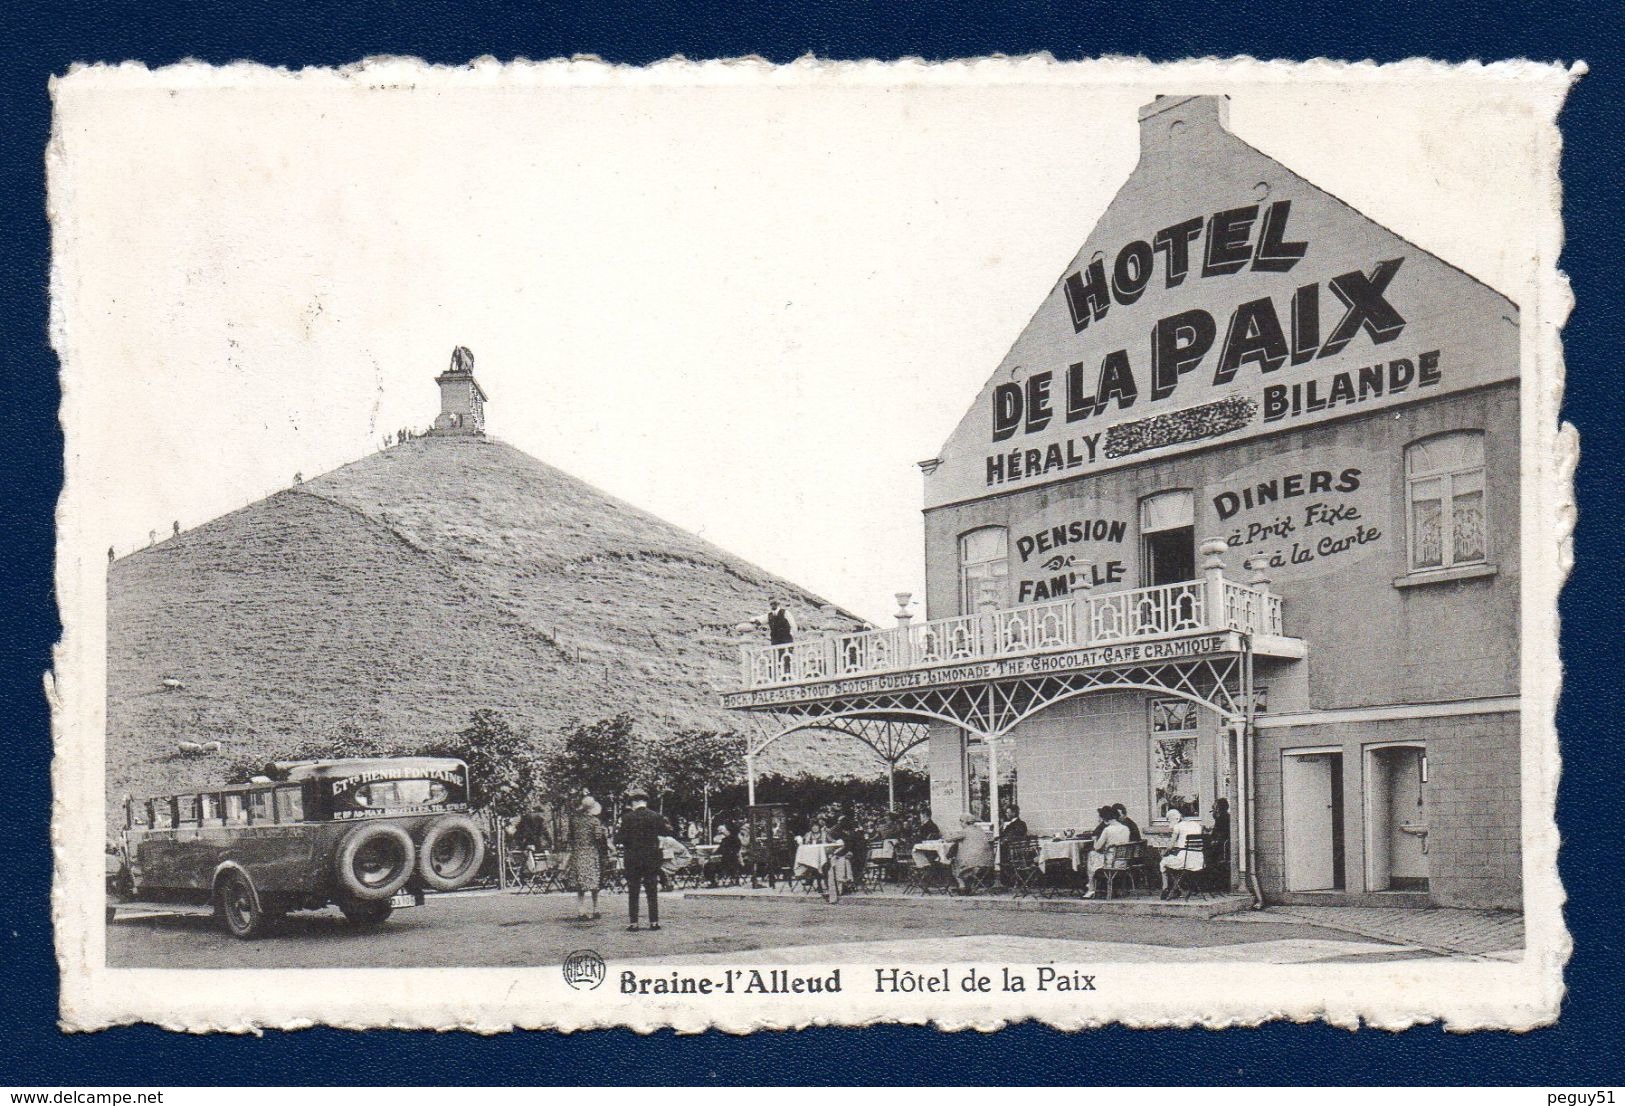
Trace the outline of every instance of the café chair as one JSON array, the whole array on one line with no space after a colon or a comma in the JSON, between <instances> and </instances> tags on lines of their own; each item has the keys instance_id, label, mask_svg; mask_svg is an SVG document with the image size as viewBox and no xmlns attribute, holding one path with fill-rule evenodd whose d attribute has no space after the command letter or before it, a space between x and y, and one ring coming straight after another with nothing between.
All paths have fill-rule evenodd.
<instances>
[{"instance_id":1,"label":"caf\u00e9 chair","mask_svg":"<svg viewBox=\"0 0 1625 1106\"><path fill-rule=\"evenodd\" d=\"M508 867L514 878L515 882L511 890L516 894L530 894L539 892L540 862L534 849L526 848L510 850L507 857Z\"/></svg>"},{"instance_id":2,"label":"caf\u00e9 chair","mask_svg":"<svg viewBox=\"0 0 1625 1106\"><path fill-rule=\"evenodd\" d=\"M1028 895L1048 896L1050 890L1043 864L1040 859L1037 837L1025 837L1010 842L1003 849L1003 873L1013 895L1018 898Z\"/></svg>"},{"instance_id":3,"label":"caf\u00e9 chair","mask_svg":"<svg viewBox=\"0 0 1625 1106\"><path fill-rule=\"evenodd\" d=\"M1131 891L1148 880L1149 859L1146 845L1142 842L1107 845L1104 863L1095 875L1106 884L1106 897L1109 901L1115 897L1119 880L1126 881Z\"/></svg>"},{"instance_id":4,"label":"caf\u00e9 chair","mask_svg":"<svg viewBox=\"0 0 1625 1106\"><path fill-rule=\"evenodd\" d=\"M1189 898L1193 892L1201 890L1205 871L1205 834L1191 834L1178 851L1178 855L1183 855L1187 864L1193 854L1203 860L1203 867L1194 870L1176 869L1169 869L1169 899Z\"/></svg>"}]
</instances>

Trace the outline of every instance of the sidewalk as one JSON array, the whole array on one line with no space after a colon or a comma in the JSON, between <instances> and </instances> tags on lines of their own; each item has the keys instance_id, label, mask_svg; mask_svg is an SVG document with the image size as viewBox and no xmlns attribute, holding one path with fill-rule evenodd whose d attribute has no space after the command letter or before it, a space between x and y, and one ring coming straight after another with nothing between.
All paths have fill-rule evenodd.
<instances>
[{"instance_id":1,"label":"sidewalk","mask_svg":"<svg viewBox=\"0 0 1625 1106\"><path fill-rule=\"evenodd\" d=\"M1209 918L1245 910L1251 906L1251 896L1237 894L1206 896L1197 899L1162 902L1154 895L1085 899L1073 896L1045 898L1036 896L1017 898L1007 893L998 893L962 896L904 894L897 890L886 888L878 891L849 892L841 897L842 905L894 905L930 908L942 903L982 910L1027 911L1085 914L1158 916L1168 918ZM821 895L800 891L739 886L685 890L677 893L685 897L712 899L751 899L759 901L821 901Z\"/></svg>"},{"instance_id":2,"label":"sidewalk","mask_svg":"<svg viewBox=\"0 0 1625 1106\"><path fill-rule=\"evenodd\" d=\"M1316 926L1417 947L1444 954L1485 956L1497 959L1517 959L1524 949L1524 922L1522 914L1504 911L1439 908L1427 909L1293 905L1269 907L1265 914L1298 919Z\"/></svg>"}]
</instances>

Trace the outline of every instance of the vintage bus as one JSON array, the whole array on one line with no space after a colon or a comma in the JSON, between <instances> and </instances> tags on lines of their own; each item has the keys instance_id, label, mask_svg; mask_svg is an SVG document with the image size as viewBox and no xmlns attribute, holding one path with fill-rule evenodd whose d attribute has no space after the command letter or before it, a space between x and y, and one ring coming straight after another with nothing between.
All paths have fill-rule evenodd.
<instances>
[{"instance_id":1,"label":"vintage bus","mask_svg":"<svg viewBox=\"0 0 1625 1106\"><path fill-rule=\"evenodd\" d=\"M322 909L335 904L354 925L377 925L399 907L423 905L426 890L452 891L466 884L479 872L485 852L484 834L468 813L468 769L461 760L433 756L275 763L250 782L126 803L123 831L108 864L108 922L119 908L213 913L230 934L245 940L261 935L272 920L289 911Z\"/></svg>"}]
</instances>

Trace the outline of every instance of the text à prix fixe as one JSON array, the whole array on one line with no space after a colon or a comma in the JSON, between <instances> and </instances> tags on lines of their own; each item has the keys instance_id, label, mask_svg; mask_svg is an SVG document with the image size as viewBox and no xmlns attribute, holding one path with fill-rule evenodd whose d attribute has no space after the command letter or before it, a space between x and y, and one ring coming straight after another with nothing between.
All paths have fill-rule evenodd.
<instances>
[{"instance_id":1,"label":"text \u00e0 prix fixe","mask_svg":"<svg viewBox=\"0 0 1625 1106\"><path fill-rule=\"evenodd\" d=\"M1073 969L1040 966L1029 969L1002 967L992 972L969 968L955 969L947 967L928 969L874 968L874 992L887 994L1027 992L1075 992L1096 991L1096 976ZM675 971L657 976L624 969L620 974L618 991L624 995L649 996L686 995L796 995L839 994L844 989L840 968L829 973L799 974L783 969L724 969L718 974L686 974Z\"/></svg>"}]
</instances>

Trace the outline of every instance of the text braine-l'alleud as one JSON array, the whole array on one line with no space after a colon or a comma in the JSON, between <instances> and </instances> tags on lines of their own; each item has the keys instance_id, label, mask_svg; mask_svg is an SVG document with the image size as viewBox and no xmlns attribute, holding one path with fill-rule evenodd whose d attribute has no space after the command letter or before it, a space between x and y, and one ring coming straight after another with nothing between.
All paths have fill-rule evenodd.
<instances>
[{"instance_id":1,"label":"text braine-l'alleud","mask_svg":"<svg viewBox=\"0 0 1625 1106\"><path fill-rule=\"evenodd\" d=\"M842 990L840 969L827 974L798 975L782 969L763 970L729 968L715 974L685 974L674 971L666 975L645 975L629 970L620 972L619 991L623 995L724 994L834 994Z\"/></svg>"}]
</instances>

